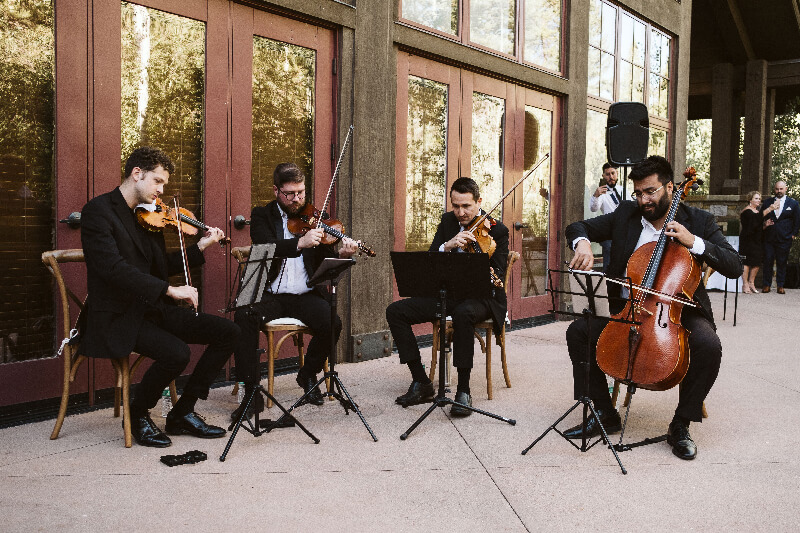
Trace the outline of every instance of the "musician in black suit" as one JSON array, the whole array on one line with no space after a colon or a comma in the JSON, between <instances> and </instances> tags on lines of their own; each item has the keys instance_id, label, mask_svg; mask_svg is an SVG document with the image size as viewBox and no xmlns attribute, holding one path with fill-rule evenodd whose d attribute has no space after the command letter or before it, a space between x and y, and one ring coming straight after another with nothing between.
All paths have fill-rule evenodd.
<instances>
[{"instance_id":1,"label":"musician in black suit","mask_svg":"<svg viewBox=\"0 0 800 533\"><path fill-rule=\"evenodd\" d=\"M786 195L787 191L787 184L783 181L777 181L774 187L774 197L767 198L762 204L762 211L764 215L764 225L763 244L764 248L763 287L762 293L770 292L773 275L773 262L776 266L776 282L778 294L785 294L784 286L789 253L793 241L800 231L800 203Z\"/></svg>"},{"instance_id":2,"label":"musician in black suit","mask_svg":"<svg viewBox=\"0 0 800 533\"><path fill-rule=\"evenodd\" d=\"M504 287L493 287L493 299L447 300L447 309L452 319L453 331L453 365L457 368L458 380L455 404L451 406L451 414L458 416L468 416L472 412L456 404L472 405L469 383L474 351L474 325L489 318L494 322L495 331L499 331L506 316L507 302ZM387 307L386 316L401 362L408 365L412 376L412 382L407 392L396 399L396 403L406 406L432 401L434 394L433 384L425 372L416 340L411 325L433 321L436 317L437 299L413 297L394 302ZM458 178L450 188L450 198L453 210L443 215L429 250L444 252L461 252L463 247L475 240L474 234L464 230L481 213L481 199L477 183L469 178ZM508 258L509 231L501 222L489 218L490 224L489 235L495 240L496 248L490 259L490 266L499 279L504 279Z\"/></svg>"},{"instance_id":3,"label":"musician in black suit","mask_svg":"<svg viewBox=\"0 0 800 533\"><path fill-rule=\"evenodd\" d=\"M125 180L113 191L95 197L83 207L81 221L81 236L88 276L88 296L86 310L86 325L81 335L80 352L88 357L117 358L127 356L132 350L154 360L136 389L130 408L133 436L140 445L158 447L170 446L170 440L151 420L148 410L155 406L165 388L182 373L191 358L188 343L208 345L185 386L182 395L165 420L168 434L188 433L203 438L218 438L226 434L222 428L206 424L193 410L198 398L206 399L211 383L232 352L239 333L239 327L224 318L177 306L177 302L189 302L196 310L198 303L198 290L188 285L170 287L167 275L184 271L180 250L167 255L163 234L145 229L137 221L134 209L138 204L153 204L161 193L175 167L168 156L157 148L141 147L132 152L125 165ZM219 228L210 228L198 243L186 249L189 266L203 264L203 250L224 236Z\"/></svg>"},{"instance_id":4,"label":"musician in black suit","mask_svg":"<svg viewBox=\"0 0 800 533\"><path fill-rule=\"evenodd\" d=\"M350 258L358 249L358 242L344 236L337 254L333 246L320 244L325 235L324 230L315 228L302 235L292 235L288 229L288 219L297 216L307 205L304 173L293 163L280 163L275 169L273 175L273 189L276 199L264 206L255 207L252 212L250 233L253 244L276 243L275 257L282 259L272 261L268 274L268 286L260 303L236 311L234 320L241 328L242 332L235 354L255 354L258 347L258 336L263 324L280 317L290 317L300 320L312 330L313 338L309 343L303 367L299 370L296 380L305 393L311 391L308 402L322 406L324 399L317 385L317 375L322 369L330 351L332 334L338 342L342 322L336 317L335 331L331 329L331 304L323 287L308 288L307 282L326 257ZM254 409L263 410L263 398L257 394ZM238 419L241 407L231 415Z\"/></svg>"},{"instance_id":5,"label":"musician in black suit","mask_svg":"<svg viewBox=\"0 0 800 533\"><path fill-rule=\"evenodd\" d=\"M584 270L591 269L594 260L589 241L612 240L611 259L606 276L619 279L625 275L628 261L636 249L645 244L657 240L666 220L675 187L671 165L662 156L652 156L634 166L630 174L635 201L623 201L614 213L570 224L566 230L566 238L576 252L569 267ZM690 363L680 391L679 402L668 430L668 441L675 455L683 459L694 459L697 449L688 431L690 421L702 422L702 405L717 376L721 360L721 344L714 325L710 300L701 282L693 296L698 308L684 306L681 318L682 324L689 332ZM700 263L705 263L726 277L735 278L741 275L743 268L739 255L728 242L711 214L681 203L673 220L666 225L666 235L687 248ZM605 376L596 363L595 347L606 320L596 319L591 324L591 339L589 395L606 430L611 433L621 430L621 420L611 401ZM581 396L585 372L582 363L586 361L587 334L585 319L578 319L570 325L566 334L569 354L573 365L574 390L576 399ZM621 289L619 285L609 284L611 314L621 312L626 300L619 299ZM592 415L587 424L587 437L600 434L598 424ZM564 433L569 438L582 438L582 425L577 425Z\"/></svg>"}]
</instances>

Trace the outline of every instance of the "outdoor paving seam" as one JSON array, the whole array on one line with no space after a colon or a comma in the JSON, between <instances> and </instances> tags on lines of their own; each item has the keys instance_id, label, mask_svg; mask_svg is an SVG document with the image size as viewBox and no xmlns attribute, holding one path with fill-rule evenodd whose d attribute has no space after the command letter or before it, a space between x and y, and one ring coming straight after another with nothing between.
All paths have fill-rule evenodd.
<instances>
[{"instance_id":1,"label":"outdoor paving seam","mask_svg":"<svg viewBox=\"0 0 800 533\"><path fill-rule=\"evenodd\" d=\"M10 466L14 466L20 464L45 458L59 455L97 446L114 442L120 442L123 438L115 438L81 446L35 456L6 463L0 464L0 469Z\"/></svg>"},{"instance_id":2,"label":"outdoor paving seam","mask_svg":"<svg viewBox=\"0 0 800 533\"><path fill-rule=\"evenodd\" d=\"M740 368L737 368L736 371L747 375L765 382L793 392L797 392L800 393L800 389L793 388L784 384L775 382L765 378L757 374L754 374Z\"/></svg>"}]
</instances>

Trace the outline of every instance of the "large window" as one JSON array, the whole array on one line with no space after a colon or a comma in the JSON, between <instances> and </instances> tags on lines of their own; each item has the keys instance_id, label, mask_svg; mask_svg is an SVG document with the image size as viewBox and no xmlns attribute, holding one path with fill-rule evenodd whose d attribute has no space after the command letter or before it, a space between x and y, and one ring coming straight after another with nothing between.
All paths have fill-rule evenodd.
<instances>
[{"instance_id":1,"label":"large window","mask_svg":"<svg viewBox=\"0 0 800 533\"><path fill-rule=\"evenodd\" d=\"M563 0L402 0L400 17L404 21L433 30L443 36L490 51L514 58L520 62L537 66L556 73L562 71L562 42Z\"/></svg>"},{"instance_id":2,"label":"large window","mask_svg":"<svg viewBox=\"0 0 800 533\"><path fill-rule=\"evenodd\" d=\"M55 328L51 278L41 261L41 253L53 247L54 215L53 141L54 137L54 33L53 2L46 0L4 0L0 5L0 193L0 284L3 288L0 303L0 364L52 356Z\"/></svg>"},{"instance_id":3,"label":"large window","mask_svg":"<svg viewBox=\"0 0 800 533\"><path fill-rule=\"evenodd\" d=\"M669 118L670 70L670 54L671 38L660 30L626 12L621 8L601 0L590 0L590 25L588 95L606 102L631 101L646 103L650 115L665 119Z\"/></svg>"}]
</instances>

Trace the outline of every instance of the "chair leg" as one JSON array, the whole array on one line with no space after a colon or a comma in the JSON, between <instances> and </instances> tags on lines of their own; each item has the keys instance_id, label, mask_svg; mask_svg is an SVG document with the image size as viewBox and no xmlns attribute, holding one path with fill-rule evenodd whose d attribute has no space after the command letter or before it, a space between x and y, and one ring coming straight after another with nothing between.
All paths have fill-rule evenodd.
<instances>
[{"instance_id":1,"label":"chair leg","mask_svg":"<svg viewBox=\"0 0 800 533\"><path fill-rule=\"evenodd\" d=\"M708 418L708 413L706 409L705 403L703 401L702 410L702 417L704 418Z\"/></svg>"},{"instance_id":2,"label":"chair leg","mask_svg":"<svg viewBox=\"0 0 800 533\"><path fill-rule=\"evenodd\" d=\"M501 356L502 368L507 388L511 388L511 384L510 377L508 370L506 358L505 339L505 326L504 324L500 334L501 336L500 342Z\"/></svg>"},{"instance_id":3,"label":"chair leg","mask_svg":"<svg viewBox=\"0 0 800 533\"><path fill-rule=\"evenodd\" d=\"M122 391L123 413L124 442L126 448L130 448L132 445L131 422L130 413L130 378L129 357L125 357L120 360L120 364L122 375Z\"/></svg>"},{"instance_id":4,"label":"chair leg","mask_svg":"<svg viewBox=\"0 0 800 533\"><path fill-rule=\"evenodd\" d=\"M620 382L617 380L615 380L614 383L613 391L611 399L612 405L615 409L616 408L619 392L620 386Z\"/></svg>"},{"instance_id":5,"label":"chair leg","mask_svg":"<svg viewBox=\"0 0 800 533\"><path fill-rule=\"evenodd\" d=\"M274 361L275 357L274 336L274 332L270 331L267 333L268 349L268 392L271 397L273 395L274 379ZM267 408L272 408L272 401L268 396L267 401Z\"/></svg>"},{"instance_id":6,"label":"chair leg","mask_svg":"<svg viewBox=\"0 0 800 533\"><path fill-rule=\"evenodd\" d=\"M169 389L172 403L173 407L177 402L179 398L177 392L175 382L174 380L170 382Z\"/></svg>"},{"instance_id":7,"label":"chair leg","mask_svg":"<svg viewBox=\"0 0 800 533\"><path fill-rule=\"evenodd\" d=\"M68 347L63 353L63 357L65 358L63 378L63 386L61 402L56 422L50 437L51 440L55 440L58 436L62 427L68 406L70 385L71 365L72 347Z\"/></svg>"},{"instance_id":8,"label":"chair leg","mask_svg":"<svg viewBox=\"0 0 800 533\"><path fill-rule=\"evenodd\" d=\"M116 418L120 417L122 401L123 374L122 365L122 359L112 359L111 362L115 372L114 404L114 417ZM125 361L125 367L128 367L128 361Z\"/></svg>"},{"instance_id":9,"label":"chair leg","mask_svg":"<svg viewBox=\"0 0 800 533\"><path fill-rule=\"evenodd\" d=\"M487 390L488 398L490 401L493 397L493 387L492 383L491 362L491 346L492 328L486 328L486 340L485 344L486 360L486 368Z\"/></svg>"}]
</instances>

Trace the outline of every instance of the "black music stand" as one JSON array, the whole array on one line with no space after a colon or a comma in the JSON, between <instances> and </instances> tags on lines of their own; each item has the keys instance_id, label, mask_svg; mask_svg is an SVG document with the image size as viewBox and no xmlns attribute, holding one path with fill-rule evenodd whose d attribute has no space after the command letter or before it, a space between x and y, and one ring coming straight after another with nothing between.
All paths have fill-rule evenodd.
<instances>
[{"instance_id":1,"label":"black music stand","mask_svg":"<svg viewBox=\"0 0 800 533\"><path fill-rule=\"evenodd\" d=\"M491 298L492 287L489 275L489 254L476 253L410 252L390 252L391 258L400 297L415 297L438 298L439 302L436 316L440 321L439 338L439 390L431 405L422 416L399 437L404 441L410 434L435 408L456 404L473 412L515 425L517 421L466 405L457 403L446 396L445 374L447 361L446 354L449 350L446 338L447 299L456 300L486 298ZM476 282L484 278L486 283Z\"/></svg>"},{"instance_id":2,"label":"black music stand","mask_svg":"<svg viewBox=\"0 0 800 533\"><path fill-rule=\"evenodd\" d=\"M232 432L219 461L224 462L240 428L258 437L276 428L297 426L317 444L321 441L311 433L260 384L246 397L245 406L237 420L229 425L228 430ZM275 244L257 244L251 246L250 257L238 266L236 279L238 284L236 291L231 293L236 295L227 307L225 312L230 312L243 307L250 307L261 300L265 288L267 284L267 275L271 261L278 258L274 257ZM260 394L273 402L284 414L275 421L268 419L260 420L260 415L257 411L252 422L247 416L248 410L256 394Z\"/></svg>"},{"instance_id":3,"label":"black music stand","mask_svg":"<svg viewBox=\"0 0 800 533\"><path fill-rule=\"evenodd\" d=\"M311 389L302 396L287 410L287 414L297 407L308 402L308 398L315 388L329 379L330 385L326 392L322 394L323 398L335 398L344 409L346 416L351 410L356 413L375 442L378 440L368 424L360 410L348 392L335 370L336 348L335 324L337 315L337 302L336 289L340 276L356 263L355 259L325 258L307 283L310 288L324 282L328 282L331 298L331 345L328 357L329 368ZM277 421L282 420L286 415Z\"/></svg>"},{"instance_id":4,"label":"black music stand","mask_svg":"<svg viewBox=\"0 0 800 533\"><path fill-rule=\"evenodd\" d=\"M552 430L560 435L573 446L582 452L586 452L600 442L604 442L611 450L623 474L628 473L622 464L616 449L611 442L589 396L589 386L591 347L591 318L606 318L598 316L597 305L597 300L609 300L608 296L598 294L600 288L605 280L605 276L602 272L573 270L560 270L548 269L549 286L547 290L551 293L551 312L571 316L583 317L587 326L587 336L586 359L582 364L585 370L582 394L575 404L571 407L542 433L538 438L522 451L523 456ZM580 405L583 405L582 431L581 446L566 437L563 432L555 427ZM588 306L580 312L556 311L555 294L566 294L584 296L588 299ZM562 274L571 274L583 290L583 293L554 289L553 273ZM592 443L586 434L586 428L589 412L594 416L601 430L601 436ZM636 322L608 317L608 320L633 324ZM583 276L585 280L581 280L579 276Z\"/></svg>"}]
</instances>

